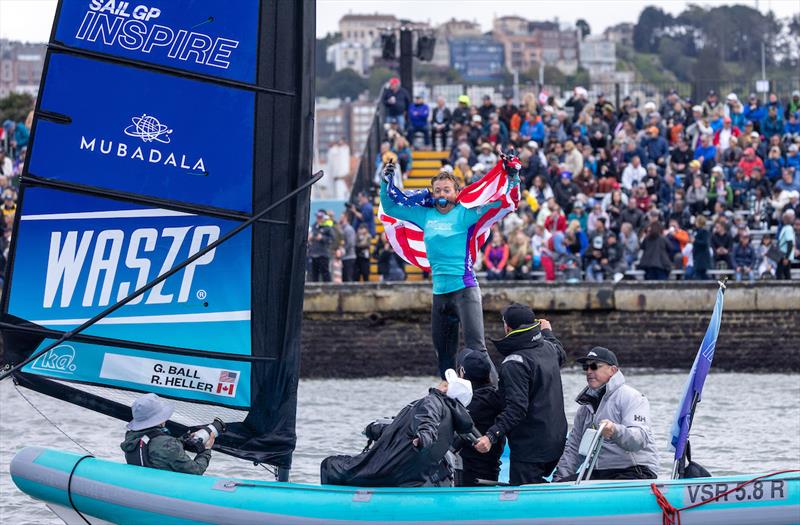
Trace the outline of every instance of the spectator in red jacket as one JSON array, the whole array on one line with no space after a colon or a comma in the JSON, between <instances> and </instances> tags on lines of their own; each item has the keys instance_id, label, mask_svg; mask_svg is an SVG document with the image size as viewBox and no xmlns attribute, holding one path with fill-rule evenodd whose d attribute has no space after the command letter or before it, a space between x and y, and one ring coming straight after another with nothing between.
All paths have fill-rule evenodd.
<instances>
[{"instance_id":1,"label":"spectator in red jacket","mask_svg":"<svg viewBox=\"0 0 800 525\"><path fill-rule=\"evenodd\" d=\"M755 150L751 147L744 150L744 154L738 165L745 175L746 179L751 176L753 168L756 167L760 168L761 172L764 173L764 165L762 159L755 155Z\"/></svg>"}]
</instances>

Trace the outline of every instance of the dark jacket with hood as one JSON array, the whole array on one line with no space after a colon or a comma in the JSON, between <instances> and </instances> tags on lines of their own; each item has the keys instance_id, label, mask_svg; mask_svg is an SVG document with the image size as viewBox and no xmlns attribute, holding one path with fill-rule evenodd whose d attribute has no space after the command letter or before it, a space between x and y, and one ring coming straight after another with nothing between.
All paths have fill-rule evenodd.
<instances>
[{"instance_id":1,"label":"dark jacket with hood","mask_svg":"<svg viewBox=\"0 0 800 525\"><path fill-rule=\"evenodd\" d=\"M472 399L467 409L478 432L482 435L495 423L496 418L503 408L503 403L497 388L490 383L478 385L473 380L473 392ZM504 436L494 444L488 453L479 453L473 448L472 444L467 442L459 443L461 449L459 454L463 463L464 470L483 475L482 479L497 480L500 472L500 460L505 444ZM466 480L468 485L472 485L475 480Z\"/></svg>"},{"instance_id":2,"label":"dark jacket with hood","mask_svg":"<svg viewBox=\"0 0 800 525\"><path fill-rule=\"evenodd\" d=\"M372 446L357 456L330 456L321 463L321 484L384 487L407 487L422 486L428 483L436 484L450 475L449 469L443 460L458 433L467 433L472 429L473 423L466 409L457 401L449 398L438 389L432 388L427 396L406 406L383 431ZM415 448L412 442L416 436L420 444Z\"/></svg>"},{"instance_id":3,"label":"dark jacket with hood","mask_svg":"<svg viewBox=\"0 0 800 525\"><path fill-rule=\"evenodd\" d=\"M485 433L494 445L503 435L508 437L511 461L542 463L558 460L563 452L567 431L560 369L566 358L562 345L550 330L539 330L539 322L533 325L523 326L509 333L503 339L493 342L496 348L505 358L499 369L499 392L504 403L504 410L497 416L496 423Z\"/></svg>"},{"instance_id":4,"label":"dark jacket with hood","mask_svg":"<svg viewBox=\"0 0 800 525\"><path fill-rule=\"evenodd\" d=\"M139 445L139 441L144 435L159 434L151 438L147 446L149 462L152 468L190 474L202 475L207 468L211 458L211 450L207 449L197 454L194 460L189 457L178 439L170 435L167 429L154 427L137 431L126 431L125 439L120 445L121 449L127 453L134 452Z\"/></svg>"}]
</instances>

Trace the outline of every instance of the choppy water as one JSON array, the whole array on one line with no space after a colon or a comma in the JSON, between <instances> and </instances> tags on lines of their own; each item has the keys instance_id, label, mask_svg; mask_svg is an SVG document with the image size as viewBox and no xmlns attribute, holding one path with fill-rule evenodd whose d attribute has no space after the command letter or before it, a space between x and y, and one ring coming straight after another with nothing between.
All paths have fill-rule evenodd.
<instances>
[{"instance_id":1,"label":"choppy water","mask_svg":"<svg viewBox=\"0 0 800 525\"><path fill-rule=\"evenodd\" d=\"M800 467L800 375L763 374L711 373L696 416L692 444L694 458L716 475L757 472ZM318 483L320 462L327 454L358 453L366 442L359 432L371 419L396 413L408 402L422 396L435 378L410 378L380 378L360 380L303 380L300 385L297 429L298 439L292 474L292 481ZM9 463L15 452L24 446L37 445L81 452L78 448L49 424L21 398L9 380L0 383L0 523L29 524L61 524L43 505L20 493L9 476ZM122 422L24 390L27 397L55 423L98 457L124 462L118 445L125 433ZM668 451L668 431L687 373L643 370L626 372L628 382L649 396L655 435L662 444L662 475L670 469L671 457ZM248 478L267 478L267 473L262 468L216 453L208 471L209 475ZM568 420L572 420L577 406L572 400L585 383L582 371L564 370L563 376Z\"/></svg>"}]
</instances>

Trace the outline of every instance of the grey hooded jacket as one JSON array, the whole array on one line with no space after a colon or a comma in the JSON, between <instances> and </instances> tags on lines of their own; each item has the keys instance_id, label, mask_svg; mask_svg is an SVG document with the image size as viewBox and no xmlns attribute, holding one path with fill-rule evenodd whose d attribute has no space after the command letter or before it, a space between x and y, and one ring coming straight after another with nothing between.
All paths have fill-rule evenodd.
<instances>
[{"instance_id":1,"label":"grey hooded jacket","mask_svg":"<svg viewBox=\"0 0 800 525\"><path fill-rule=\"evenodd\" d=\"M564 452L558 463L555 479L561 479L575 474L583 459L578 452L580 441L586 429L599 427L600 421L607 419L615 423L615 431L611 440L605 438L595 470L622 469L639 465L647 467L657 474L659 470L659 457L649 425L650 407L647 398L631 386L626 385L624 376L621 371L617 371L606 384L606 391L595 413L591 404L581 404L575 416L573 427L566 444ZM585 394L589 391L587 386L576 399L580 404Z\"/></svg>"}]
</instances>

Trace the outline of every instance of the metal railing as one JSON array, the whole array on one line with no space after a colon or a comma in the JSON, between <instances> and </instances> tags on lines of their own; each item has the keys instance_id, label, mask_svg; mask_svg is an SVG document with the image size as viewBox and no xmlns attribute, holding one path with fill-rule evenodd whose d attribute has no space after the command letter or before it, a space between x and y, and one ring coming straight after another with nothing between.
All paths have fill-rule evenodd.
<instances>
[{"instance_id":1,"label":"metal railing","mask_svg":"<svg viewBox=\"0 0 800 525\"><path fill-rule=\"evenodd\" d=\"M373 186L373 179L376 167L376 159L380 150L380 145L383 139L385 133L384 128L384 110L382 102L382 91L376 103L375 113L372 121L370 125L369 132L365 144L353 182L350 198L350 202L356 203L358 193L363 192L369 194Z\"/></svg>"}]
</instances>

